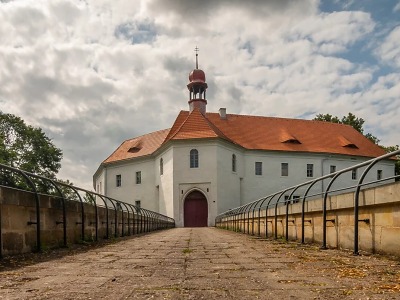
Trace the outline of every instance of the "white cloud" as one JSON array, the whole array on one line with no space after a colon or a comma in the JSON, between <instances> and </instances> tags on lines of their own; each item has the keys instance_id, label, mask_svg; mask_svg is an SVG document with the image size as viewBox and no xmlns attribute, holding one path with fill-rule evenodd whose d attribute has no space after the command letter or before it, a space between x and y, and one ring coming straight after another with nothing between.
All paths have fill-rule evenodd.
<instances>
[{"instance_id":1,"label":"white cloud","mask_svg":"<svg viewBox=\"0 0 400 300\"><path fill-rule=\"evenodd\" d=\"M398 100L394 96L398 90L398 73L383 75L373 84L375 68L340 57L350 51L353 45L369 39L375 28L375 22L368 13L358 11L332 12L318 12L318 1L194 1L172 0L132 1L79 0L31 1L26 0L0 4L0 109L20 116L33 125L41 126L64 152L63 166L60 176L90 188L91 177L98 166L124 139L152 131L170 127L179 110L187 108L187 76L194 67L194 46L200 47L200 67L206 71L208 85L208 111L217 111L219 107L227 107L227 112L288 117L306 116L312 118L314 113L329 113L341 116L350 111L358 113L382 135L382 139L389 143L395 140L395 118L389 118L397 109L392 103ZM397 58L396 41L397 33L393 30L379 49L383 61Z\"/></svg>"},{"instance_id":2,"label":"white cloud","mask_svg":"<svg viewBox=\"0 0 400 300\"><path fill-rule=\"evenodd\" d=\"M398 26L392 30L386 37L383 42L377 50L376 53L380 58L382 61L389 65L394 66L400 67L400 26Z\"/></svg>"},{"instance_id":3,"label":"white cloud","mask_svg":"<svg viewBox=\"0 0 400 300\"><path fill-rule=\"evenodd\" d=\"M400 2L396 4L393 9L393 12L397 12L400 11Z\"/></svg>"}]
</instances>

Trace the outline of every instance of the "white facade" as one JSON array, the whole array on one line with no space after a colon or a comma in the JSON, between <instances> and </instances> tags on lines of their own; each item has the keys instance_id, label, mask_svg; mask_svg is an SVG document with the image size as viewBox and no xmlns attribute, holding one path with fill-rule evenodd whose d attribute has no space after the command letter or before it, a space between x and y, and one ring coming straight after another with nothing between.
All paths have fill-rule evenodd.
<instances>
[{"instance_id":1,"label":"white facade","mask_svg":"<svg viewBox=\"0 0 400 300\"><path fill-rule=\"evenodd\" d=\"M277 151L247 150L220 139L191 139L193 140L169 141L154 153L147 156L101 165L94 176L94 185L97 191L110 197L134 204L140 203L141 207L161 213L174 218L177 226L183 226L184 214L184 202L187 195L194 190L198 190L205 195L208 205L208 225L213 226L217 214L255 200L286 188L331 173L331 166L335 166L337 171L368 160L362 157L343 155ZM380 169L383 178L394 176L394 163L387 160L376 165L369 173L364 182L377 180L377 173ZM350 172L340 176L332 189L356 184L363 169L359 169L355 180ZM199 168L190 168L190 153L191 149L197 149L199 154ZM310 194L320 193L329 182L325 181L314 187ZM255 162L262 162L262 175L255 175ZM288 176L282 176L282 163L287 163L288 169ZM236 155L236 170L232 169L232 154ZM136 171L141 173L141 183L136 183ZM307 165L313 165L312 174L307 174ZM163 159L163 174L160 174L160 159ZM117 174L121 179L121 185L117 186ZM302 195L301 189L298 195Z\"/></svg>"}]
</instances>

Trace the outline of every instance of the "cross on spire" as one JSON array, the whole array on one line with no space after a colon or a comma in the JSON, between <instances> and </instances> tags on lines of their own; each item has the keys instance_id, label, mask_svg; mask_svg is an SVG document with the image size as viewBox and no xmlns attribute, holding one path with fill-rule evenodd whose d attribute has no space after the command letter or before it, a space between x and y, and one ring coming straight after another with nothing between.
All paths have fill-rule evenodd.
<instances>
[{"instance_id":1,"label":"cross on spire","mask_svg":"<svg viewBox=\"0 0 400 300\"><path fill-rule=\"evenodd\" d=\"M198 69L198 56L199 48L196 46L194 51L196 52L196 69Z\"/></svg>"}]
</instances>

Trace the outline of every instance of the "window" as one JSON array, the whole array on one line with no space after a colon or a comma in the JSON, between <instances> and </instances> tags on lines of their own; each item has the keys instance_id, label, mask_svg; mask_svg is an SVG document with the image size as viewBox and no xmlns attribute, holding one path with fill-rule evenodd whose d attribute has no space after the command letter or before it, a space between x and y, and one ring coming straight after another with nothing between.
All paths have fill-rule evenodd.
<instances>
[{"instance_id":1,"label":"window","mask_svg":"<svg viewBox=\"0 0 400 300\"><path fill-rule=\"evenodd\" d=\"M163 158L161 158L160 161L160 175L163 175Z\"/></svg>"},{"instance_id":2,"label":"window","mask_svg":"<svg viewBox=\"0 0 400 300\"><path fill-rule=\"evenodd\" d=\"M199 159L198 150L194 149L193 148L190 152L190 168L198 168L199 166Z\"/></svg>"},{"instance_id":3,"label":"window","mask_svg":"<svg viewBox=\"0 0 400 300\"><path fill-rule=\"evenodd\" d=\"M255 162L255 175L262 175L262 162Z\"/></svg>"},{"instance_id":4,"label":"window","mask_svg":"<svg viewBox=\"0 0 400 300\"><path fill-rule=\"evenodd\" d=\"M232 154L232 172L236 172L236 155L234 154Z\"/></svg>"},{"instance_id":5,"label":"window","mask_svg":"<svg viewBox=\"0 0 400 300\"><path fill-rule=\"evenodd\" d=\"M284 203L285 205L290 204L289 197L290 196L286 195L284 197Z\"/></svg>"},{"instance_id":6,"label":"window","mask_svg":"<svg viewBox=\"0 0 400 300\"><path fill-rule=\"evenodd\" d=\"M288 163L281 163L281 176L288 176Z\"/></svg>"},{"instance_id":7,"label":"window","mask_svg":"<svg viewBox=\"0 0 400 300\"><path fill-rule=\"evenodd\" d=\"M284 197L285 203L284 201L285 205L293 203L292 204L298 203L300 200L300 196L296 195L294 195L293 194L292 199L293 200L289 201L289 195L285 195Z\"/></svg>"},{"instance_id":8,"label":"window","mask_svg":"<svg viewBox=\"0 0 400 300\"><path fill-rule=\"evenodd\" d=\"M118 175L116 175L116 186L119 187L122 185L122 179L120 174Z\"/></svg>"},{"instance_id":9,"label":"window","mask_svg":"<svg viewBox=\"0 0 400 300\"><path fill-rule=\"evenodd\" d=\"M135 206L139 208L141 207L141 201L140 200L136 200L135 202Z\"/></svg>"},{"instance_id":10,"label":"window","mask_svg":"<svg viewBox=\"0 0 400 300\"><path fill-rule=\"evenodd\" d=\"M136 184L141 184L141 171L137 171L139 172L136 172Z\"/></svg>"},{"instance_id":11,"label":"window","mask_svg":"<svg viewBox=\"0 0 400 300\"><path fill-rule=\"evenodd\" d=\"M382 170L377 170L377 180L381 180L383 176L381 175L383 174Z\"/></svg>"},{"instance_id":12,"label":"window","mask_svg":"<svg viewBox=\"0 0 400 300\"><path fill-rule=\"evenodd\" d=\"M330 168L330 173L335 173L336 171L336 166L335 165L331 165Z\"/></svg>"},{"instance_id":13,"label":"window","mask_svg":"<svg viewBox=\"0 0 400 300\"><path fill-rule=\"evenodd\" d=\"M356 180L357 178L357 169L353 169L351 174L352 180Z\"/></svg>"},{"instance_id":14,"label":"window","mask_svg":"<svg viewBox=\"0 0 400 300\"><path fill-rule=\"evenodd\" d=\"M312 177L314 176L313 171L313 164L307 164L307 172L306 170L307 177Z\"/></svg>"}]
</instances>

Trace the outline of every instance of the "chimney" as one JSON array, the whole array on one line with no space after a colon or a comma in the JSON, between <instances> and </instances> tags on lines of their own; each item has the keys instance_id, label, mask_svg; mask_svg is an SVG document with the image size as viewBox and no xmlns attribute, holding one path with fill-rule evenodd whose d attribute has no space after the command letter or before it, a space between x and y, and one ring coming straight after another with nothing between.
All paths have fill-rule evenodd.
<instances>
[{"instance_id":1,"label":"chimney","mask_svg":"<svg viewBox=\"0 0 400 300\"><path fill-rule=\"evenodd\" d=\"M220 108L219 110L219 114L221 119L225 119L227 118L226 113L226 108Z\"/></svg>"}]
</instances>

